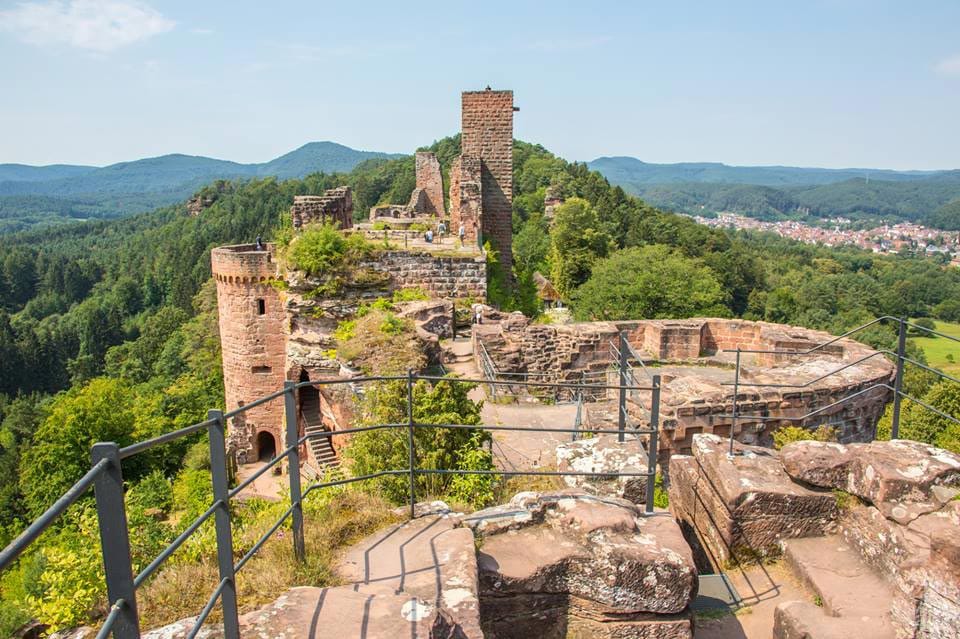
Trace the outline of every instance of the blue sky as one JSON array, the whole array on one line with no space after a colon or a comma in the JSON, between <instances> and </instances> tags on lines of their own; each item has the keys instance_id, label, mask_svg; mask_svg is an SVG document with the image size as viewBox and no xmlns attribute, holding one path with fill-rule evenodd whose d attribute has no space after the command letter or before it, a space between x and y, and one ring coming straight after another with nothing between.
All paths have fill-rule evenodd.
<instances>
[{"instance_id":1,"label":"blue sky","mask_svg":"<svg viewBox=\"0 0 960 639\"><path fill-rule=\"evenodd\" d=\"M848 0L672 2L355 2L58 0L0 1L0 162L103 164L178 151L246 162L265 161L312 140L332 140L360 149L405 152L459 130L459 91L490 86L515 90L517 138L540 143L568 159L587 160L602 155L631 155L650 162L709 161L743 164L920 169L960 167L960 1L897 2Z\"/></svg>"}]
</instances>

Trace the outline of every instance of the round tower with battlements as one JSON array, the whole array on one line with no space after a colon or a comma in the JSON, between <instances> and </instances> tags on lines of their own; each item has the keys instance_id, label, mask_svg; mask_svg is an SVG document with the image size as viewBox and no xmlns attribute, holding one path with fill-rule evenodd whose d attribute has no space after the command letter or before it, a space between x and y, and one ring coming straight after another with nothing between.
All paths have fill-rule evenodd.
<instances>
[{"instance_id":1,"label":"round tower with battlements","mask_svg":"<svg viewBox=\"0 0 960 639\"><path fill-rule=\"evenodd\" d=\"M255 244L218 247L211 252L212 269L217 285L220 335L227 411L231 411L282 388L285 380L285 336L284 325L286 318L278 290L270 283L276 278L276 266L270 246L258 251ZM229 426L228 442L241 464L271 457L284 447L284 439L281 431L283 407L281 398L249 410L232 420Z\"/></svg>"}]
</instances>

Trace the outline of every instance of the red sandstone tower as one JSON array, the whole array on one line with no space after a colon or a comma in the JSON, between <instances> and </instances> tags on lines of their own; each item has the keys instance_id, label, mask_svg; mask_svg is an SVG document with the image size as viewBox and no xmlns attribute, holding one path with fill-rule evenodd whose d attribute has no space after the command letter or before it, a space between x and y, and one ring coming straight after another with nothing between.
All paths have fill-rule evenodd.
<instances>
[{"instance_id":1,"label":"red sandstone tower","mask_svg":"<svg viewBox=\"0 0 960 639\"><path fill-rule=\"evenodd\" d=\"M283 328L286 317L278 292L270 283L277 273L269 250L256 250L255 245L236 245L213 249L211 254L212 270L217 282L219 322L227 412L283 388L285 377L286 336ZM251 409L232 421L229 427L228 440L240 463L246 463L269 457L285 446L281 430L283 406L278 400Z\"/></svg>"},{"instance_id":2,"label":"red sandstone tower","mask_svg":"<svg viewBox=\"0 0 960 639\"><path fill-rule=\"evenodd\" d=\"M450 191L452 230L456 234L460 224L464 225L468 241L477 241L477 234L485 241L490 241L507 273L512 269L512 190L513 167L512 154L514 108L512 91L487 90L462 93L462 119L461 156L455 161L451 170Z\"/></svg>"}]
</instances>

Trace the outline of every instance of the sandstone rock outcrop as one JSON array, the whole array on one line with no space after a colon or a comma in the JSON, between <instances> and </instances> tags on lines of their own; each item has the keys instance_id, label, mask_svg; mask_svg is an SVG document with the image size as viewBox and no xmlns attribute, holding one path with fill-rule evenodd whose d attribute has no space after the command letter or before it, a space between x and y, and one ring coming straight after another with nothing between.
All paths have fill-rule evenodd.
<instances>
[{"instance_id":1,"label":"sandstone rock outcrop","mask_svg":"<svg viewBox=\"0 0 960 639\"><path fill-rule=\"evenodd\" d=\"M669 462L670 485L669 490L671 509L678 518L690 525L704 543L714 566L722 569L730 562L749 561L779 553L778 541L785 538L821 535L830 528L836 516L836 499L828 492L816 492L791 481L774 450L735 443L733 458L728 455L728 442L715 435L700 434L693 438L693 456L674 455Z\"/></svg>"},{"instance_id":2,"label":"sandstone rock outcrop","mask_svg":"<svg viewBox=\"0 0 960 639\"><path fill-rule=\"evenodd\" d=\"M480 540L478 563L480 573L481 611L485 636L493 639L579 636L602 637L647 637L688 638L693 635L688 607L696 591L696 573L691 552L674 520L665 514L643 516L637 507L623 499L594 497L581 491L563 491L551 494L519 493L506 505L476 512L464 519L464 524L474 529Z\"/></svg>"},{"instance_id":3,"label":"sandstone rock outcrop","mask_svg":"<svg viewBox=\"0 0 960 639\"><path fill-rule=\"evenodd\" d=\"M879 508L884 515L902 524L907 524L921 515L938 509L960 493L960 458L944 450L925 444L907 440L844 445L840 444L808 441L796 442L784 447L781 453L784 468L793 479L815 486L843 490L867 501Z\"/></svg>"},{"instance_id":4,"label":"sandstone rock outcrop","mask_svg":"<svg viewBox=\"0 0 960 639\"><path fill-rule=\"evenodd\" d=\"M647 469L647 453L639 439L633 436L621 443L617 435L605 434L563 444L556 448L558 472L599 473L597 476L572 475L564 476L564 480L571 488L580 488L593 495L619 497L640 505L645 504L647 481L646 476L625 476L624 473L645 473Z\"/></svg>"}]
</instances>

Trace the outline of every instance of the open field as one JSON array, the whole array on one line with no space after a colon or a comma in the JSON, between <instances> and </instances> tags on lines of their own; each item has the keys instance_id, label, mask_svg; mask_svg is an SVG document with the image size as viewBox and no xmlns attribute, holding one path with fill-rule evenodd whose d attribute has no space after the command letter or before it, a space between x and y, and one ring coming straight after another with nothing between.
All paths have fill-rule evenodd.
<instances>
[{"instance_id":1,"label":"open field","mask_svg":"<svg viewBox=\"0 0 960 639\"><path fill-rule=\"evenodd\" d=\"M912 339L922 348L927 358L929 365L955 376L960 376L960 342L955 342L942 337L930 336L932 337L916 337ZM936 330L940 332L960 339L960 324L936 321ZM952 355L953 362L948 359Z\"/></svg>"}]
</instances>

